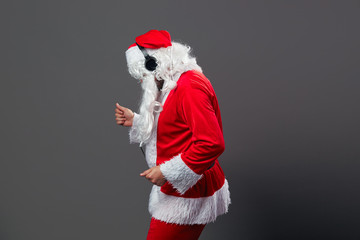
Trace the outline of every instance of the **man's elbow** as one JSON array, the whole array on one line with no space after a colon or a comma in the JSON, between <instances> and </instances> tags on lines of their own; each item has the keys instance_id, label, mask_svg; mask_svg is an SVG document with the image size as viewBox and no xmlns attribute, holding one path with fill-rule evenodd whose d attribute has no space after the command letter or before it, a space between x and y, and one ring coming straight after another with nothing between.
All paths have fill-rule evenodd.
<instances>
[{"instance_id":1,"label":"man's elbow","mask_svg":"<svg viewBox=\"0 0 360 240\"><path fill-rule=\"evenodd\" d=\"M219 138L218 141L214 142L213 147L213 148L219 156L221 154L225 151L225 145L224 140L223 138Z\"/></svg>"},{"instance_id":2,"label":"man's elbow","mask_svg":"<svg viewBox=\"0 0 360 240\"><path fill-rule=\"evenodd\" d=\"M215 155L218 156L222 154L224 152L225 148L225 144L223 138L218 138L214 139L214 138L210 140L212 141L203 141L195 143L197 147L198 151L205 153L205 152L210 155L215 156Z\"/></svg>"}]
</instances>

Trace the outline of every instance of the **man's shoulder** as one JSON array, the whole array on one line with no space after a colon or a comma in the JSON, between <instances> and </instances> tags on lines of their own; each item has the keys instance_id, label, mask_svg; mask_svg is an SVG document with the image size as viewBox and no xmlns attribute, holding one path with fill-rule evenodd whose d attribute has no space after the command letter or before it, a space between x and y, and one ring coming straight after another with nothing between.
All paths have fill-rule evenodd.
<instances>
[{"instance_id":1,"label":"man's shoulder","mask_svg":"<svg viewBox=\"0 0 360 240\"><path fill-rule=\"evenodd\" d=\"M187 92L191 90L201 90L205 92L207 94L213 95L213 88L210 81L209 80L203 73L195 70L191 70L182 74L177 83L178 89L180 91L187 91Z\"/></svg>"}]
</instances>

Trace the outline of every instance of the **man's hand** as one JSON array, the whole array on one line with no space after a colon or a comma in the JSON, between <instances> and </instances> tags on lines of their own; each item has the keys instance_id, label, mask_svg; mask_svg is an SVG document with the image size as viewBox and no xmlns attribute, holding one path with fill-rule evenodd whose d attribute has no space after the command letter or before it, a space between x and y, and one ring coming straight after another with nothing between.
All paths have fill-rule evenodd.
<instances>
[{"instance_id":1,"label":"man's hand","mask_svg":"<svg viewBox=\"0 0 360 240\"><path fill-rule=\"evenodd\" d=\"M146 180L147 179L154 184L158 186L161 186L165 184L166 180L162 173L160 169L160 166L155 166L141 173L140 176L145 176Z\"/></svg>"},{"instance_id":2,"label":"man's hand","mask_svg":"<svg viewBox=\"0 0 360 240\"><path fill-rule=\"evenodd\" d=\"M116 124L128 127L131 127L133 122L134 114L131 110L122 106L121 106L117 103L116 102L115 115Z\"/></svg>"}]
</instances>

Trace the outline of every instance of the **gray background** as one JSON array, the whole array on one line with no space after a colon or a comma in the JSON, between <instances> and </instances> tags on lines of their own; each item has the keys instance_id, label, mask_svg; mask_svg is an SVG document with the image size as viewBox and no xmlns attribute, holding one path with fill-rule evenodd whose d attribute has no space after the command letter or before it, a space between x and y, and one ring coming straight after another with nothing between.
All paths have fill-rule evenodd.
<instances>
[{"instance_id":1,"label":"gray background","mask_svg":"<svg viewBox=\"0 0 360 240\"><path fill-rule=\"evenodd\" d=\"M114 119L115 101L136 110L139 102L140 86L127 72L124 52L137 36L151 29L167 29L171 34L173 39L187 43L194 48L194 54L207 77L211 80L218 97L222 113L226 149L220 161L230 185L232 203L228 213L206 227L200 239L246 239L250 240L285 239L360 239L359 180L359 107L360 1L127 1L95 1L91 0L53 1L2 1L0 6L1 30L1 95L0 240L115 239L145 239L150 218L147 211L148 195L152 185L137 175L147 167L138 146L128 144L128 129L116 125Z\"/></svg>"}]
</instances>

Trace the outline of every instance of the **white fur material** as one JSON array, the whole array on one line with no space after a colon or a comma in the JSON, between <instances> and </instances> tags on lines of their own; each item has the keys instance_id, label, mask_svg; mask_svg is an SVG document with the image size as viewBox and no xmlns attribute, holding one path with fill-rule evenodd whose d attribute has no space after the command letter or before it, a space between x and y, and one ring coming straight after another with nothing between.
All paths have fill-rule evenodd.
<instances>
[{"instance_id":1,"label":"white fur material","mask_svg":"<svg viewBox=\"0 0 360 240\"><path fill-rule=\"evenodd\" d=\"M130 65L137 62L142 61L143 61L144 57L144 56L141 51L137 46L134 46L130 48L125 52L127 63L129 65Z\"/></svg>"},{"instance_id":2,"label":"white fur material","mask_svg":"<svg viewBox=\"0 0 360 240\"><path fill-rule=\"evenodd\" d=\"M196 173L187 166L184 162L181 157L181 154L180 154L160 165L160 169L165 178L166 178L180 194L183 194L200 180L203 175L200 175Z\"/></svg>"},{"instance_id":3,"label":"white fur material","mask_svg":"<svg viewBox=\"0 0 360 240\"><path fill-rule=\"evenodd\" d=\"M139 124L138 123L140 119L140 115L134 112L134 115L133 122L132 126L129 131L129 137L130 143L139 143L139 141L136 137L138 130L138 129Z\"/></svg>"},{"instance_id":4,"label":"white fur material","mask_svg":"<svg viewBox=\"0 0 360 240\"><path fill-rule=\"evenodd\" d=\"M149 167L150 168L156 166L157 152L156 146L157 138L157 126L159 115L157 111L155 114L155 122L148 142L145 147L145 155L146 161ZM139 133L138 134L139 130L138 128L141 115L138 114L134 112L134 115L133 124L129 131L129 135L130 143L139 143L139 141L137 137ZM161 101L162 106L164 104L168 96L170 91L166 91L168 92L161 92L160 98L156 99L160 101Z\"/></svg>"},{"instance_id":5,"label":"white fur material","mask_svg":"<svg viewBox=\"0 0 360 240\"><path fill-rule=\"evenodd\" d=\"M156 129L158 128L154 127L153 131L148 143L146 144L145 151L145 156L148 167L151 168L155 166L156 166L157 155L156 140L157 136Z\"/></svg>"},{"instance_id":6,"label":"white fur material","mask_svg":"<svg viewBox=\"0 0 360 240\"><path fill-rule=\"evenodd\" d=\"M150 194L149 209L150 214L156 219L169 223L182 224L204 224L215 221L218 216L228 212L228 207L231 202L229 189L227 180L225 178L225 182L223 186L211 196L199 198L186 198L167 195L161 192L159 186L154 185Z\"/></svg>"},{"instance_id":7,"label":"white fur material","mask_svg":"<svg viewBox=\"0 0 360 240\"><path fill-rule=\"evenodd\" d=\"M145 154L147 163L149 167L150 168L156 166L157 154L157 149L156 145L157 139L157 125L160 112L159 114L157 111L155 118L154 129L153 127L152 133L149 140L148 144L146 144ZM161 101L162 105L165 103L166 99L168 96L169 92L162 92L162 94L158 100Z\"/></svg>"}]
</instances>

